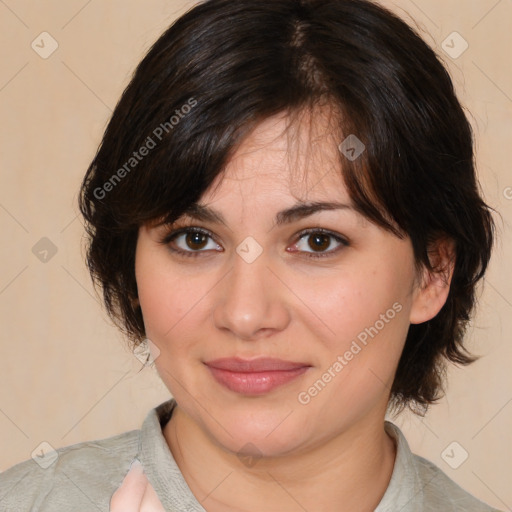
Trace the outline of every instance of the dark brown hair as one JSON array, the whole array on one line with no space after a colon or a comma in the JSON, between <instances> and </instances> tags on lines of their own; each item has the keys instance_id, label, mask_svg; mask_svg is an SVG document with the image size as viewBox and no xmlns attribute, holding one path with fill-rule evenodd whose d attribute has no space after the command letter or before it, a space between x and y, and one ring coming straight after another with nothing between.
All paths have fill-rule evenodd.
<instances>
[{"instance_id":1,"label":"dark brown hair","mask_svg":"<svg viewBox=\"0 0 512 512\"><path fill-rule=\"evenodd\" d=\"M494 235L494 225L489 208L482 200L475 174L471 127L454 92L451 78L433 51L413 29L389 11L367 0L206 0L179 18L156 42L138 66L113 113L97 153L87 171L80 192L79 204L88 234L87 261L94 283L100 285L107 310L116 323L136 345L145 337L143 319L137 300L135 273L135 250L139 226L154 219L176 220L205 193L242 140L261 121L280 112L298 113L321 103L339 112L340 133L356 135L365 145L365 151L354 161L340 154L341 173L356 208L371 221L401 237L410 236L417 265L433 271L428 254L433 242L446 236L455 243L456 261L448 299L438 315L428 322L410 326L391 392L390 404L400 410L407 405L421 415L442 394L446 360L465 365L477 359L463 347L463 336L475 303L475 287L488 266Z\"/></svg>"}]
</instances>

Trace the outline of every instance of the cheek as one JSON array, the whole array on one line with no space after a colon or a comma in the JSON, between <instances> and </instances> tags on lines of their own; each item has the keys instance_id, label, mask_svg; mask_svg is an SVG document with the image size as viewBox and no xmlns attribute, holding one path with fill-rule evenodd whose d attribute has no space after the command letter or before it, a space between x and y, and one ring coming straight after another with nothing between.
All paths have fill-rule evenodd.
<instances>
[{"instance_id":1,"label":"cheek","mask_svg":"<svg viewBox=\"0 0 512 512\"><path fill-rule=\"evenodd\" d=\"M204 354L204 332L211 320L211 308L207 298L215 284L215 276L204 273L200 275L192 273L189 269L182 270L176 265L171 265L168 257L164 252L143 252L136 261L136 275L140 304L144 321L146 336L159 348L159 355L155 362L156 367L165 382L169 373L180 377L185 369L183 363L186 360L195 365L200 365L200 361Z\"/></svg>"},{"instance_id":2,"label":"cheek","mask_svg":"<svg viewBox=\"0 0 512 512\"><path fill-rule=\"evenodd\" d=\"M171 335L190 310L193 303L197 301L197 289L187 286L187 281L168 269L169 264L161 254L147 251L141 251L137 254L136 263L136 276L139 299L142 311L147 337L160 346L165 338Z\"/></svg>"},{"instance_id":3,"label":"cheek","mask_svg":"<svg viewBox=\"0 0 512 512\"><path fill-rule=\"evenodd\" d=\"M408 328L406 309L397 299L397 292L383 288L378 294L375 286L370 287L372 294L357 291L355 286L367 280L358 281L354 276L338 294L324 301L324 309L318 313L329 319L329 333L311 348L319 355L317 370L305 383L296 399L306 410L323 411L317 415L328 424L337 425L342 417L350 423L385 404L392 385L395 372L402 351Z\"/></svg>"},{"instance_id":4,"label":"cheek","mask_svg":"<svg viewBox=\"0 0 512 512\"><path fill-rule=\"evenodd\" d=\"M321 381L317 387L326 391L322 400L333 400L341 406L357 409L365 402L371 403L390 388L395 370L402 351L409 326L408 313L410 306L410 285L413 278L412 267L405 257L402 262L394 258L380 261L359 261L359 265L352 265L349 270L340 272L335 280L331 279L315 280L315 288L309 288L308 300L315 315L310 315L309 332L317 332L323 343L323 351L317 376ZM306 293L306 281L302 291ZM324 389L322 382L327 383Z\"/></svg>"},{"instance_id":5,"label":"cheek","mask_svg":"<svg viewBox=\"0 0 512 512\"><path fill-rule=\"evenodd\" d=\"M297 294L314 314L309 316L311 330L320 328L331 348L341 350L354 339L358 337L364 341L366 330L375 331L374 326L380 332L386 332L392 335L395 329L401 332L408 325L406 312L410 302L409 292L412 276L406 266L400 267L389 262L361 261L359 265L352 265L348 268L339 272L333 280L333 275L316 278L313 286L308 278L298 285Z\"/></svg>"},{"instance_id":6,"label":"cheek","mask_svg":"<svg viewBox=\"0 0 512 512\"><path fill-rule=\"evenodd\" d=\"M144 281L139 290L139 296L147 337L159 345L166 344L166 340L171 339L187 328L187 324L199 310L193 306L198 302L197 295L179 280L161 279Z\"/></svg>"}]
</instances>

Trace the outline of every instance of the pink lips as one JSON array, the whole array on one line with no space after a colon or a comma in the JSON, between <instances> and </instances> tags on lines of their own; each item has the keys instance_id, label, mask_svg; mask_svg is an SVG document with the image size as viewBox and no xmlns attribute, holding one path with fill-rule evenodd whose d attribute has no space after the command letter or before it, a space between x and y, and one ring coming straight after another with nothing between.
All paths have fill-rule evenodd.
<instances>
[{"instance_id":1,"label":"pink lips","mask_svg":"<svg viewBox=\"0 0 512 512\"><path fill-rule=\"evenodd\" d=\"M271 358L261 358L250 360L245 360L238 358L225 358L205 362L214 377L218 382L234 392L251 395L257 395L269 392L277 387L289 382L306 372L310 365L303 363L292 362Z\"/></svg>"}]
</instances>

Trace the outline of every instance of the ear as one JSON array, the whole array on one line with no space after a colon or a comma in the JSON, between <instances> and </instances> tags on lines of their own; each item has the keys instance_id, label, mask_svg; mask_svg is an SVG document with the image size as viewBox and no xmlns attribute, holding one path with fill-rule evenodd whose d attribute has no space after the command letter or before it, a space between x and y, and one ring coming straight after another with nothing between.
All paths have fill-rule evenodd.
<instances>
[{"instance_id":1,"label":"ear","mask_svg":"<svg viewBox=\"0 0 512 512\"><path fill-rule=\"evenodd\" d=\"M413 300L410 315L410 322L413 324L419 324L427 321L435 317L446 302L449 293L451 280L453 275L455 264L456 254L454 241L446 237L439 238L428 247L428 255L433 271L423 267L419 282L415 286L413 293Z\"/></svg>"}]
</instances>

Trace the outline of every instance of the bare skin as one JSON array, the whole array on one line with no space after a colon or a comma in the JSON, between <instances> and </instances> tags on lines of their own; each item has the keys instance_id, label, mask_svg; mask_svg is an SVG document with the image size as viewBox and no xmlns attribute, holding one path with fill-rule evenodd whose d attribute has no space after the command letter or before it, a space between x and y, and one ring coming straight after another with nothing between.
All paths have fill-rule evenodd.
<instances>
[{"instance_id":1,"label":"bare skin","mask_svg":"<svg viewBox=\"0 0 512 512\"><path fill-rule=\"evenodd\" d=\"M109 512L165 512L165 511L154 489L145 476L143 466L137 461L138 463L133 464L124 479L121 485L115 492L111 498L109 508Z\"/></svg>"},{"instance_id":2,"label":"bare skin","mask_svg":"<svg viewBox=\"0 0 512 512\"><path fill-rule=\"evenodd\" d=\"M337 144L326 116L317 115L310 131L307 122L289 139L284 132L287 117L279 115L262 122L237 150L219 181L198 201L223 215L226 224L183 217L172 228L193 227L206 229L212 236L192 235L205 244L198 247L182 234L166 245L158 242L169 232L169 226L141 226L136 253L136 277L147 336L159 349L156 368L178 405L163 432L167 443L192 492L208 512L373 511L388 488L396 456L394 442L383 430L390 389L410 323L421 323L434 317L447 299L450 278L416 272L410 238L401 239L370 222L355 211L340 174ZM228 389L214 379L205 362L219 357L251 358L265 356L306 363L311 367L303 375L262 395L251 396ZM276 213L298 202L343 202L344 208L318 211L307 217L276 225ZM358 335L371 327L378 331L356 355L346 357L340 371L333 371L333 364L351 348ZM250 235L263 250L250 264L237 253L236 248ZM317 394L307 392L330 369L331 379ZM345 245L329 234L300 234L308 228L323 229L345 241ZM198 255L189 257L173 252L173 248ZM449 262L449 251L438 251ZM318 235L321 248L311 243ZM309 257L320 252L326 257Z\"/></svg>"}]
</instances>

